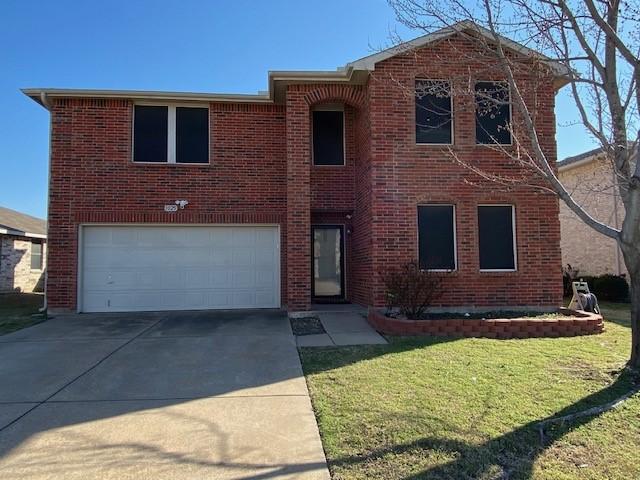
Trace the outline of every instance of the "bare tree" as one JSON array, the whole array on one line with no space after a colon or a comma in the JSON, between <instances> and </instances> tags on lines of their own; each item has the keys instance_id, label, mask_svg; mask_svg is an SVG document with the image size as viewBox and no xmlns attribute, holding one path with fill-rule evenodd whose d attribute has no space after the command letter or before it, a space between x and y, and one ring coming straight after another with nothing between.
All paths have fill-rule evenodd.
<instances>
[{"instance_id":1,"label":"bare tree","mask_svg":"<svg viewBox=\"0 0 640 480\"><path fill-rule=\"evenodd\" d=\"M477 62L479 56L483 57L482 63L501 74L507 94L475 89L471 79L452 79L453 88L446 82L444 95L474 96L478 115L490 115L505 102L511 103L515 115L504 127L512 138L508 149L497 140L490 147L498 150L519 167L511 174L498 173L460 158L452 147L447 150L452 159L466 166L475 176L508 187L525 187L543 190L558 196L581 220L598 232L616 240L623 254L631 285L631 317L632 341L629 368L640 369L640 162L636 161L640 136L640 59L640 8L637 3L618 0L389 0L400 24L429 33L454 26L458 35L474 41L478 51L459 53ZM615 186L623 203L625 213L621 229L597 220L575 200L556 175L555 152L550 152L541 140L535 92L539 82L549 81L549 76L560 79L570 90L585 130L602 146L603 156L610 164L616 178ZM432 83L409 93L419 98L434 88ZM412 45L398 42L397 48L409 54ZM441 113L434 109L426 118L438 119Z\"/></svg>"}]
</instances>

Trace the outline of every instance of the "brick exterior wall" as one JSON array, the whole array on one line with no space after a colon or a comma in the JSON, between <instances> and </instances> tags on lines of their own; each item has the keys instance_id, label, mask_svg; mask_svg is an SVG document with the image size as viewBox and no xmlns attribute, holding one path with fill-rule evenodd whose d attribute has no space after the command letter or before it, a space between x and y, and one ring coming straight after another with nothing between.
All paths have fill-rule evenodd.
<instances>
[{"instance_id":1,"label":"brick exterior wall","mask_svg":"<svg viewBox=\"0 0 640 480\"><path fill-rule=\"evenodd\" d=\"M211 138L211 163L207 165L134 164L131 160L132 103L124 100L68 99L56 101L52 108L51 169L49 220L49 235L50 257L48 283L49 304L52 309L71 310L76 309L78 238L78 225L82 223L206 223L254 223L277 224L281 227L281 249L286 252L286 165L285 112L283 107L275 105L210 104ZM187 199L190 203L186 209L173 213L165 213L162 206L177 199ZM287 256L282 255L281 272L287 272ZM287 291L287 274L282 274L282 293Z\"/></svg>"},{"instance_id":2,"label":"brick exterior wall","mask_svg":"<svg viewBox=\"0 0 640 480\"><path fill-rule=\"evenodd\" d=\"M614 240L599 233L588 226L581 220L562 202L560 208L562 262L565 267L568 263L582 275L626 274L627 271L619 248ZM573 198L596 219L609 225L621 227L625 211L622 201L615 191L613 171L606 159L598 158L590 162L559 171L559 178L572 194Z\"/></svg>"},{"instance_id":3,"label":"brick exterior wall","mask_svg":"<svg viewBox=\"0 0 640 480\"><path fill-rule=\"evenodd\" d=\"M456 205L457 255L457 271L444 275L445 292L437 306L559 306L562 301L560 234L558 218L558 202L555 196L521 186L508 190L491 181L486 181L455 161L444 147L415 144L415 100L412 94L415 78L439 79L448 78L454 81L454 91L463 91L469 79L467 71L476 72L475 79L495 78L496 74L471 44L456 39L438 43L414 53L393 57L378 64L369 81L368 96L371 146L373 275L372 288L374 306L384 306L383 274L403 262L417 260L417 206L428 203L448 203ZM477 205L492 203L514 204L516 212L517 272L479 272ZM455 155L460 159L485 171L508 176L518 176L518 168L502 153L491 148L475 145L475 122L474 97L460 94L453 97ZM537 125L541 143L548 157L555 163L555 137L554 92L551 79L532 85L524 101L537 106ZM519 122L515 110L512 118L517 130Z\"/></svg>"},{"instance_id":4,"label":"brick exterior wall","mask_svg":"<svg viewBox=\"0 0 640 480\"><path fill-rule=\"evenodd\" d=\"M36 292L42 292L44 288L44 271L46 266L47 252L47 248L46 241L42 240L42 262L43 268L40 270L31 270L31 239L23 237L11 235L0 235L0 292L21 292L25 293Z\"/></svg>"},{"instance_id":5,"label":"brick exterior wall","mask_svg":"<svg viewBox=\"0 0 640 480\"><path fill-rule=\"evenodd\" d=\"M57 99L52 106L50 225L49 304L54 309L76 309L78 225L84 223L274 223L281 226L282 302L291 311L308 310L311 304L311 224L318 223L346 224L347 299L361 304L380 306L384 300L383 276L387 270L405 261L417 259L417 205L427 202L446 202L456 204L458 271L446 274L446 291L442 306L559 306L562 295L559 240L558 203L554 197L522 188L507 192L471 176L468 170L454 162L443 147L415 145L414 98L396 85L413 86L415 78L444 78L484 67L484 63L464 64L452 56L446 41L411 55L395 57L378 64L366 85L324 84L289 84L284 105L210 103L211 165L145 165L131 163L132 102L125 100ZM518 271L506 273L479 273L476 210L478 203L512 203L516 208ZM330 103L345 104L346 167L313 167L311 159L311 112L315 106ZM460 156L492 171L514 173L514 165L491 148L475 146L473 109L454 101L455 150ZM547 81L530 95L540 108L539 127L545 151L555 159L554 89ZM184 198L191 202L186 209L172 214L163 212L163 204Z\"/></svg>"}]
</instances>

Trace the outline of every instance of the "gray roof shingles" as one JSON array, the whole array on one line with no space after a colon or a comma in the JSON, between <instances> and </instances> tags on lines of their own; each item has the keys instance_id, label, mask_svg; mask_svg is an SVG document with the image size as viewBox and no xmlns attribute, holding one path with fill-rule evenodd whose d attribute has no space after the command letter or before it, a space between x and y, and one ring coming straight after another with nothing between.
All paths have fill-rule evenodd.
<instances>
[{"instance_id":1,"label":"gray roof shingles","mask_svg":"<svg viewBox=\"0 0 640 480\"><path fill-rule=\"evenodd\" d=\"M0 207L0 228L21 232L29 234L43 235L47 235L47 225L45 220L35 217L10 209L4 207Z\"/></svg>"}]
</instances>

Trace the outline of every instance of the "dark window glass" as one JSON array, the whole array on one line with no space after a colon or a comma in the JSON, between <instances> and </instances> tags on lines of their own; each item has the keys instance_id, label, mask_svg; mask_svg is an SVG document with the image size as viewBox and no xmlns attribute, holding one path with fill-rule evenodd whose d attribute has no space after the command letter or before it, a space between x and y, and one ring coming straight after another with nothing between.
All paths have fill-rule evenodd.
<instances>
[{"instance_id":1,"label":"dark window glass","mask_svg":"<svg viewBox=\"0 0 640 480\"><path fill-rule=\"evenodd\" d=\"M510 109L508 84L504 82L478 82L475 87L476 95L476 144L511 144L511 134L509 130L510 118Z\"/></svg>"},{"instance_id":2,"label":"dark window glass","mask_svg":"<svg viewBox=\"0 0 640 480\"><path fill-rule=\"evenodd\" d=\"M136 105L134 116L134 161L139 162L167 162L168 110L167 106L142 106Z\"/></svg>"},{"instance_id":3,"label":"dark window glass","mask_svg":"<svg viewBox=\"0 0 640 480\"><path fill-rule=\"evenodd\" d=\"M507 270L511 270L515 269L513 211L511 206L478 206L479 245L480 270L485 270L500 269Z\"/></svg>"},{"instance_id":4,"label":"dark window glass","mask_svg":"<svg viewBox=\"0 0 640 480\"><path fill-rule=\"evenodd\" d=\"M454 217L454 207L449 205L418 206L419 250L419 260L420 268L428 269L455 270L455 266Z\"/></svg>"},{"instance_id":5,"label":"dark window glass","mask_svg":"<svg viewBox=\"0 0 640 480\"><path fill-rule=\"evenodd\" d=\"M445 81L419 80L416 83L416 102L415 109L416 131L416 142L430 144L452 144L452 109L450 83Z\"/></svg>"},{"instance_id":6,"label":"dark window glass","mask_svg":"<svg viewBox=\"0 0 640 480\"><path fill-rule=\"evenodd\" d=\"M33 241L31 244L31 270L42 270L42 243Z\"/></svg>"},{"instance_id":7,"label":"dark window glass","mask_svg":"<svg viewBox=\"0 0 640 480\"><path fill-rule=\"evenodd\" d=\"M315 165L344 165L344 119L342 111L313 111L313 157Z\"/></svg>"},{"instance_id":8,"label":"dark window glass","mask_svg":"<svg viewBox=\"0 0 640 480\"><path fill-rule=\"evenodd\" d=\"M176 163L208 163L209 159L209 147L208 108L176 107Z\"/></svg>"}]
</instances>

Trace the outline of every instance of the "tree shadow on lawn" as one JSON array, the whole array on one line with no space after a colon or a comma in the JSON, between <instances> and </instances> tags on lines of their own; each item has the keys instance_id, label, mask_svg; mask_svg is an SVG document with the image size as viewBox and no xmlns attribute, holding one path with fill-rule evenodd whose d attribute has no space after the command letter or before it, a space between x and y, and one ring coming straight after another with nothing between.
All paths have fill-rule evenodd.
<instances>
[{"instance_id":1,"label":"tree shadow on lawn","mask_svg":"<svg viewBox=\"0 0 640 480\"><path fill-rule=\"evenodd\" d=\"M537 424L551 418L560 417L610 402L634 388L634 377L625 371L611 385L576 402L548 417L530 422L503 435L478 445L471 444L453 439L433 437L425 437L413 442L391 446L361 455L328 460L331 468L361 465L378 460L384 461L384 457L415 453L424 456L424 451L444 452L456 458L447 463L428 468L417 473L404 477L403 480L433 479L454 479L461 478L476 479L480 478L503 479L533 479L533 466L537 458L556 442L575 429L592 421L599 415L577 418L569 423L559 423L547 426L542 444Z\"/></svg>"}]
</instances>

